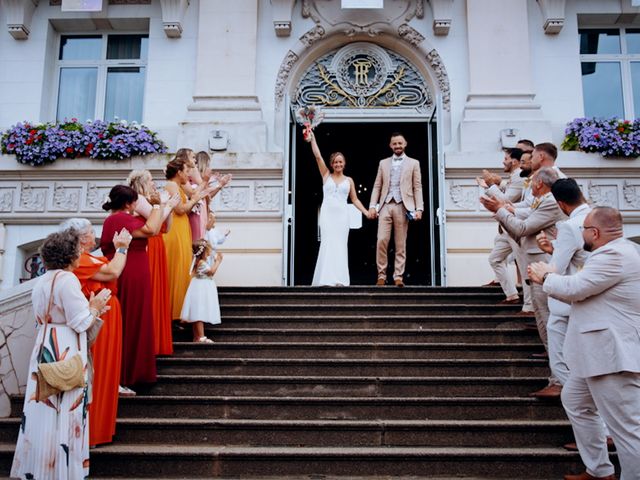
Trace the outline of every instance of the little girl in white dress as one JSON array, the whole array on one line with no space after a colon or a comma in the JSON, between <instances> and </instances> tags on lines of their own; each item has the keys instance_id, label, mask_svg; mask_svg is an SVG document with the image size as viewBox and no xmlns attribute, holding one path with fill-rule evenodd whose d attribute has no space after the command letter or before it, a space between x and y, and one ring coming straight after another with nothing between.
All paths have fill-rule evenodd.
<instances>
[{"instance_id":1,"label":"little girl in white dress","mask_svg":"<svg viewBox=\"0 0 640 480\"><path fill-rule=\"evenodd\" d=\"M191 273L192 277L185 297L181 313L181 320L192 324L194 342L209 343L214 343L204 335L204 323L215 325L221 323L221 319L217 289L213 277L222 260L222 253L212 254L213 250L211 245L205 239L194 242L192 246L194 258L192 264Z\"/></svg>"}]
</instances>

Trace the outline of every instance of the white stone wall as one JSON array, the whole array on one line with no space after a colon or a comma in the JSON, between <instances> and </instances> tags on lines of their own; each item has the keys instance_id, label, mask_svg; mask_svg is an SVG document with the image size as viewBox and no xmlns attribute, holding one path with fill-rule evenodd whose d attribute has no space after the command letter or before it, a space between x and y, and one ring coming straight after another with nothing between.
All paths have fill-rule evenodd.
<instances>
[{"instance_id":1,"label":"white stone wall","mask_svg":"<svg viewBox=\"0 0 640 480\"><path fill-rule=\"evenodd\" d=\"M0 130L20 120L52 121L56 96L52 94L57 34L74 31L98 32L112 20L115 28L148 22L149 44L143 122L160 133L171 149L188 146L197 150L207 148L209 134L218 128L228 134L229 149L213 156L213 167L236 175L231 189L218 199L219 221L233 228L219 276L219 284L279 284L282 280L283 172L287 172L285 141L288 115L276 98L277 89L292 92L301 73L317 57L352 41L368 41L394 50L411 60L432 85L434 94L440 94L437 74L424 54L435 48L446 71L450 97L448 110L439 112L438 126L443 135L441 150L446 165L447 251L449 285L484 282L491 274L485 257L491 247L495 224L479 206L473 178L481 168L500 169L500 129L517 128L519 137L561 143L565 124L583 113L578 37L578 15L590 14L593 23L601 16L640 13L628 0L535 1L531 0L413 0L386 2L384 12L340 11L339 1L236 0L191 0L179 21L182 32L178 38L169 38L163 28L164 11L159 0L147 5L109 5L99 14L62 13L59 7L40 0L31 20L29 39L16 40L6 32L7 2L0 2L0 64ZM635 182L635 162L563 153L558 166L579 179L595 203L616 198L631 231L635 231L638 208L628 201L635 184L625 187L624 180ZM55 222L70 212L45 210L44 221L35 213L16 217L17 211L1 209L4 184L0 185L0 223L7 225L1 290L14 284L22 264L20 247L36 242L53 229ZM68 181L78 181L80 195L86 195L86 178L56 165L54 180L25 172L11 179L20 187L27 181L55 190L55 182L69 186ZM544 30L550 5L562 6L557 12L563 28L554 35ZM287 35L274 29L274 20L286 30L289 19L291 32ZM401 36L399 26L405 21L411 34ZM434 32L434 20L451 27ZM0 157L0 172L3 164L14 160ZM468 265L472 263L474 274L468 275ZM180 6L179 0L166 3ZM154 169L159 177L161 164Z\"/></svg>"}]
</instances>

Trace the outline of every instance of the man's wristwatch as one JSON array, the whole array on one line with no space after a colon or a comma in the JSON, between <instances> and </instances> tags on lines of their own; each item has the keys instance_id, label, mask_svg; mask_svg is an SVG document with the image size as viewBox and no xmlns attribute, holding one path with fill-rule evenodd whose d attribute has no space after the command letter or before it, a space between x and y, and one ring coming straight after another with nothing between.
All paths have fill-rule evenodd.
<instances>
[{"instance_id":1,"label":"man's wristwatch","mask_svg":"<svg viewBox=\"0 0 640 480\"><path fill-rule=\"evenodd\" d=\"M544 283L547 278L550 274L552 272L546 272L542 277L542 283Z\"/></svg>"}]
</instances>

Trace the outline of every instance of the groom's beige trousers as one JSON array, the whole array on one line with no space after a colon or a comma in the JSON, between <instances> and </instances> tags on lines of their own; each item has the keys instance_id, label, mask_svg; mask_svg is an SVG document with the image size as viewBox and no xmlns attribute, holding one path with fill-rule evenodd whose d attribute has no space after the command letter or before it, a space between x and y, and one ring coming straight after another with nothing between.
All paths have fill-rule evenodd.
<instances>
[{"instance_id":1,"label":"groom's beige trousers","mask_svg":"<svg viewBox=\"0 0 640 480\"><path fill-rule=\"evenodd\" d=\"M387 252L392 230L394 234L395 254L394 270L393 279L402 279L404 273L406 261L406 241L409 221L406 216L407 211L402 203L398 203L392 200L389 203L384 203L379 212L378 221L377 244L376 260L377 264L378 278L382 278L386 279L387 274L388 258Z\"/></svg>"}]
</instances>

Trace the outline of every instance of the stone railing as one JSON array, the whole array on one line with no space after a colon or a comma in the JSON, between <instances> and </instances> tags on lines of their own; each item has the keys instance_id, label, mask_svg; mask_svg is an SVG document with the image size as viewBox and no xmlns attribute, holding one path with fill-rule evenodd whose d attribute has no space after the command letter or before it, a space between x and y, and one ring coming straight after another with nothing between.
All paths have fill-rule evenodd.
<instances>
[{"instance_id":1,"label":"stone railing","mask_svg":"<svg viewBox=\"0 0 640 480\"><path fill-rule=\"evenodd\" d=\"M28 376L28 366L35 339L36 330L31 301L31 292L35 281L29 281L11 289L0 292L0 417L7 417L10 413L10 395L23 394L25 389Z\"/></svg>"}]
</instances>

